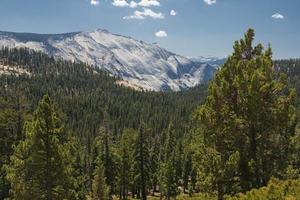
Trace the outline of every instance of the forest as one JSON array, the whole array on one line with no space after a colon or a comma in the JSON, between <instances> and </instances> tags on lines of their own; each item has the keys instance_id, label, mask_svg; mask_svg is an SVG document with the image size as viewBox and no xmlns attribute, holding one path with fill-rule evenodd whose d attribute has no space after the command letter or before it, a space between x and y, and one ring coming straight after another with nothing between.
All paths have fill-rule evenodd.
<instances>
[{"instance_id":1,"label":"forest","mask_svg":"<svg viewBox=\"0 0 300 200\"><path fill-rule=\"evenodd\" d=\"M121 78L111 76L108 72L87 64L54 59L43 53L21 48L17 49L1 48L0 53L0 66L12 66L10 72L0 74L0 199L15 200L25 200L40 199L51 200L70 199L74 200L147 199L200 199L236 200L271 199L300 199L300 127L299 123L300 107L300 100L297 96L300 92L300 59L280 60L273 60L271 47L264 48L261 44L254 45L254 30L249 29L243 38L234 43L233 52L218 70L210 82L182 92L164 92L138 91L115 84Z\"/></svg>"}]
</instances>

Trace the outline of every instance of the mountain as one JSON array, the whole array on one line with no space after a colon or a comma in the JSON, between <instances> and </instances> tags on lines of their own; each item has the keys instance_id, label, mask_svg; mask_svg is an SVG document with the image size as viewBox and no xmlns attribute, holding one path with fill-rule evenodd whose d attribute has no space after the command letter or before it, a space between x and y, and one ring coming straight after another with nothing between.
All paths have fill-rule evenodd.
<instances>
[{"instance_id":1,"label":"mountain","mask_svg":"<svg viewBox=\"0 0 300 200\"><path fill-rule=\"evenodd\" d=\"M170 90L178 91L184 89L195 86L201 83L211 79L217 67L215 64L187 58L183 56L167 51L156 44L151 44L131 38L111 33L105 30L98 29L90 32L77 32L62 34L44 34L24 33L0 32L0 47L15 47L17 48L24 47L44 52L55 58L87 63L109 71L112 75L120 77L131 84L139 86L147 90L163 91Z\"/></svg>"},{"instance_id":2,"label":"mountain","mask_svg":"<svg viewBox=\"0 0 300 200\"><path fill-rule=\"evenodd\" d=\"M199 56L197 57L189 57L189 59L195 62L201 63L205 63L218 67L223 64L225 63L226 59L227 58L220 58L212 56Z\"/></svg>"}]
</instances>

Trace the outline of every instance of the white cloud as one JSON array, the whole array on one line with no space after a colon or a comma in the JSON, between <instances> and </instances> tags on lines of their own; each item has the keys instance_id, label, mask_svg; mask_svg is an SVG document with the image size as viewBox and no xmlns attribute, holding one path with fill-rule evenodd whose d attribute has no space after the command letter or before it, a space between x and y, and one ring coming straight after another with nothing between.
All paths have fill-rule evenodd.
<instances>
[{"instance_id":1,"label":"white cloud","mask_svg":"<svg viewBox=\"0 0 300 200\"><path fill-rule=\"evenodd\" d=\"M276 13L271 16L273 19L284 19L285 18L282 14L278 13Z\"/></svg>"},{"instance_id":2,"label":"white cloud","mask_svg":"<svg viewBox=\"0 0 300 200\"><path fill-rule=\"evenodd\" d=\"M129 5L126 0L113 0L112 5L113 5L117 7L122 7L129 6Z\"/></svg>"},{"instance_id":3,"label":"white cloud","mask_svg":"<svg viewBox=\"0 0 300 200\"><path fill-rule=\"evenodd\" d=\"M141 0L138 2L137 2L133 0L129 2L131 3L127 3L130 1L124 0L112 0L112 5L113 5L117 7L127 7L136 8L137 6L146 7L156 6L160 6L160 2L157 0Z\"/></svg>"},{"instance_id":4,"label":"white cloud","mask_svg":"<svg viewBox=\"0 0 300 200\"><path fill-rule=\"evenodd\" d=\"M209 5L216 4L217 2L217 0L204 0L205 3Z\"/></svg>"},{"instance_id":5,"label":"white cloud","mask_svg":"<svg viewBox=\"0 0 300 200\"><path fill-rule=\"evenodd\" d=\"M129 20L130 19L145 19L145 17L142 13L142 12L139 11L135 11L133 15L123 17L123 19Z\"/></svg>"},{"instance_id":6,"label":"white cloud","mask_svg":"<svg viewBox=\"0 0 300 200\"><path fill-rule=\"evenodd\" d=\"M123 17L123 19L146 19L144 18L149 17L155 19L163 19L164 17L164 16L161 12L157 13L153 11L152 10L147 8L143 8L143 11L135 11L133 15Z\"/></svg>"},{"instance_id":7,"label":"white cloud","mask_svg":"<svg viewBox=\"0 0 300 200\"><path fill-rule=\"evenodd\" d=\"M91 0L90 3L92 5L98 5L99 3L99 1L97 0Z\"/></svg>"},{"instance_id":8,"label":"white cloud","mask_svg":"<svg viewBox=\"0 0 300 200\"><path fill-rule=\"evenodd\" d=\"M160 2L157 0L142 0L137 4L143 7L160 6Z\"/></svg>"},{"instance_id":9,"label":"white cloud","mask_svg":"<svg viewBox=\"0 0 300 200\"><path fill-rule=\"evenodd\" d=\"M156 38L157 37L167 37L168 36L166 32L161 30L155 33Z\"/></svg>"},{"instance_id":10,"label":"white cloud","mask_svg":"<svg viewBox=\"0 0 300 200\"><path fill-rule=\"evenodd\" d=\"M178 13L174 10L171 10L170 13L171 16L176 16L177 14Z\"/></svg>"},{"instance_id":11,"label":"white cloud","mask_svg":"<svg viewBox=\"0 0 300 200\"><path fill-rule=\"evenodd\" d=\"M136 8L138 5L139 4L134 1L131 1L129 5L129 7L134 8Z\"/></svg>"}]
</instances>

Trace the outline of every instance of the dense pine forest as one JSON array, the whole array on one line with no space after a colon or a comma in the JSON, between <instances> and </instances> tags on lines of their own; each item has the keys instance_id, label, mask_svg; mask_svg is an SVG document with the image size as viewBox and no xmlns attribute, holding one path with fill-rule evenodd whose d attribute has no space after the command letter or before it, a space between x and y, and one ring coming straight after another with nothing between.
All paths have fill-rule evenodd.
<instances>
[{"instance_id":1,"label":"dense pine forest","mask_svg":"<svg viewBox=\"0 0 300 200\"><path fill-rule=\"evenodd\" d=\"M227 199L231 200L248 199L300 199L300 149L299 112L300 100L296 97L300 92L300 59L282 60L273 61L271 47L264 49L261 44L254 46L254 31L250 29L241 40L234 43L234 51L217 73L211 82L182 92L164 92L138 91L115 84L119 78L110 76L108 72L101 70L94 66L55 59L44 54L27 49L14 49L4 48L0 50L0 95L0 199L43 199L47 200L70 199L108 200L113 199Z\"/></svg>"}]
</instances>

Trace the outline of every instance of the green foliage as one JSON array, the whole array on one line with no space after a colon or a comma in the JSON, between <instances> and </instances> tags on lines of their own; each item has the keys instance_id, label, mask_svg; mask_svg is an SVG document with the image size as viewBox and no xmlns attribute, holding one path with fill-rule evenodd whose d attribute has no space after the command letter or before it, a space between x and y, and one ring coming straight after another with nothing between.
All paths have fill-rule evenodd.
<instances>
[{"instance_id":1,"label":"green foliage","mask_svg":"<svg viewBox=\"0 0 300 200\"><path fill-rule=\"evenodd\" d=\"M275 179L271 179L267 186L258 189L254 189L244 194L239 194L233 197L225 197L225 200L295 200L300 199L300 189L299 191L300 185L300 180L292 180L280 181Z\"/></svg>"},{"instance_id":2,"label":"green foliage","mask_svg":"<svg viewBox=\"0 0 300 200\"><path fill-rule=\"evenodd\" d=\"M286 157L289 151L288 144L291 137L295 135L296 117L294 104L296 95L295 90L288 88L286 76L276 73L273 67L273 63L271 58L272 54L270 47L264 52L261 43L253 48L254 31L250 29L242 40L235 42L234 47L234 52L228 59L224 65L216 74L214 80L210 83L208 96L205 103L196 111L195 117L198 122L197 137L199 142L196 149L197 153L195 162L197 165L201 185L205 184L207 189L218 192L219 200L225 194L230 194L251 189L265 185L272 176L279 176L283 174L288 164Z\"/></svg>"},{"instance_id":3,"label":"green foliage","mask_svg":"<svg viewBox=\"0 0 300 200\"><path fill-rule=\"evenodd\" d=\"M296 135L290 138L289 147L289 152L286 159L287 159L288 165L288 166L284 175L284 178L287 179L299 179L300 177L300 130L297 130Z\"/></svg>"},{"instance_id":4,"label":"green foliage","mask_svg":"<svg viewBox=\"0 0 300 200\"><path fill-rule=\"evenodd\" d=\"M49 94L59 109L63 112L62 117L64 118L66 131L70 132L78 142L75 153L75 175L78 180L76 184L79 198L84 198L91 189L92 185L93 173L96 167L96 160L106 154L109 162L103 162L106 179L113 195L119 195L120 170L118 167L120 160L118 145L124 129L139 129L141 120L146 123L147 131L147 186L147 190L157 190L158 180L159 150L163 144L162 134L172 119L176 127L174 129L177 135L183 138L190 114L202 100L206 90L206 86L199 86L188 91L163 93L159 92L141 92L119 86L115 83L117 79L108 75L108 73L92 66L88 66L82 63L76 63L60 60L55 60L40 52L36 52L26 49L14 49L2 48L0 52L0 63L12 66L18 66L31 73L31 76L15 74L0 76L0 96L5 98L12 97L18 92L27 99L26 108L31 114L44 94ZM131 186L136 196L139 190L138 176L136 173L135 183ZM103 146L103 140L107 135L109 147ZM138 170L138 164L137 159L133 162L134 170ZM6 157L11 156L8 152L4 152ZM11 122L16 124L15 117ZM9 146L17 140L13 139ZM109 150L109 154L105 153L105 149ZM4 108L11 108L6 104Z\"/></svg>"},{"instance_id":5,"label":"green foliage","mask_svg":"<svg viewBox=\"0 0 300 200\"><path fill-rule=\"evenodd\" d=\"M161 92L141 92L119 86L115 84L116 78L109 76L107 72L81 63L76 63L60 60L56 61L42 53L24 49L5 49L0 50L0 62L4 64L15 66L19 66L32 73L32 76L23 75L19 75L0 76L0 92L1 96L5 96L14 95L17 89L27 98L32 111L45 93L49 94L53 100L57 103L59 108L65 113L68 119L67 125L75 129L79 137L86 143L88 133L94 137L106 111L109 118L108 122L113 134L121 134L124 128L131 128L138 129L140 126L140 121L146 122L154 134L160 134L168 125L170 118L181 129L188 120L190 114L202 100L205 95L205 86L200 86L188 91L163 93Z\"/></svg>"},{"instance_id":6,"label":"green foliage","mask_svg":"<svg viewBox=\"0 0 300 200\"><path fill-rule=\"evenodd\" d=\"M104 169L101 163L97 165L96 172L96 173L92 183L92 190L91 194L87 196L87 200L108 200L109 198L109 187L107 186L104 174Z\"/></svg>"},{"instance_id":7,"label":"green foliage","mask_svg":"<svg viewBox=\"0 0 300 200\"><path fill-rule=\"evenodd\" d=\"M45 96L41 102L40 102L32 120L26 125L25 136L24 140L22 140L14 147L14 151L11 157L11 163L5 167L7 174L7 178L11 185L10 195L12 199L72 199L73 194L72 165L72 158L68 146L67 138L61 121L55 110L49 97Z\"/></svg>"},{"instance_id":8,"label":"green foliage","mask_svg":"<svg viewBox=\"0 0 300 200\"><path fill-rule=\"evenodd\" d=\"M262 187L258 189L252 189L252 190L245 193L240 193L234 196L229 196L227 195L223 198L226 200L296 200L300 199L300 181L299 179L295 180L292 180L280 181L276 179L271 179L268 184L267 186ZM180 195L175 199L182 200L216 200L217 198L216 196L212 194L199 193L190 197L186 195ZM149 198L149 200L157 200L160 198Z\"/></svg>"},{"instance_id":9,"label":"green foliage","mask_svg":"<svg viewBox=\"0 0 300 200\"><path fill-rule=\"evenodd\" d=\"M96 156L99 157L95 160L98 164L98 162L102 163L104 172L104 175L106 182L110 189L109 197L112 198L112 196L116 191L117 187L118 164L118 156L116 150L115 144L113 143L113 139L110 132L108 125L105 118L102 126L100 126L99 133L99 139L98 143L96 147L99 148ZM93 170L93 166L92 169L90 170Z\"/></svg>"},{"instance_id":10,"label":"green foliage","mask_svg":"<svg viewBox=\"0 0 300 200\"><path fill-rule=\"evenodd\" d=\"M149 144L147 132L143 123L139 129L135 145L134 146L134 151L133 156L134 154L134 169L135 179L134 177L135 182L135 186L137 190L137 197L143 200L146 200L147 196L147 190L149 178Z\"/></svg>"},{"instance_id":11,"label":"green foliage","mask_svg":"<svg viewBox=\"0 0 300 200\"><path fill-rule=\"evenodd\" d=\"M118 184L120 188L120 199L123 200L127 199L128 195L128 191L130 191L134 186L135 188L135 178L134 163L135 165L134 149L137 138L138 132L132 129L125 129L119 142L118 141L118 146L119 164L119 182Z\"/></svg>"},{"instance_id":12,"label":"green foliage","mask_svg":"<svg viewBox=\"0 0 300 200\"><path fill-rule=\"evenodd\" d=\"M25 106L26 101L24 97L18 91L12 96L0 97L0 199L3 199L8 196L9 187L9 183L5 179L6 173L2 166L6 165L10 163L10 157L13 151L12 147L16 143L22 138L22 128L24 123L24 119L27 111L26 104Z\"/></svg>"},{"instance_id":13,"label":"green foliage","mask_svg":"<svg viewBox=\"0 0 300 200\"><path fill-rule=\"evenodd\" d=\"M288 84L293 87L295 87L296 91L299 96L300 92L300 59L289 59L285 60L278 60L274 61L274 66L276 71L283 73L286 75L287 75L288 80ZM297 105L299 109L300 103L300 98L297 99Z\"/></svg>"},{"instance_id":14,"label":"green foliage","mask_svg":"<svg viewBox=\"0 0 300 200\"><path fill-rule=\"evenodd\" d=\"M163 149L163 157L160 168L160 189L164 196L166 196L166 200L176 196L178 192L177 190L176 175L176 161L175 163L176 156L176 152L174 147L176 146L173 126L171 123L166 131L166 140L165 145Z\"/></svg>"}]
</instances>

